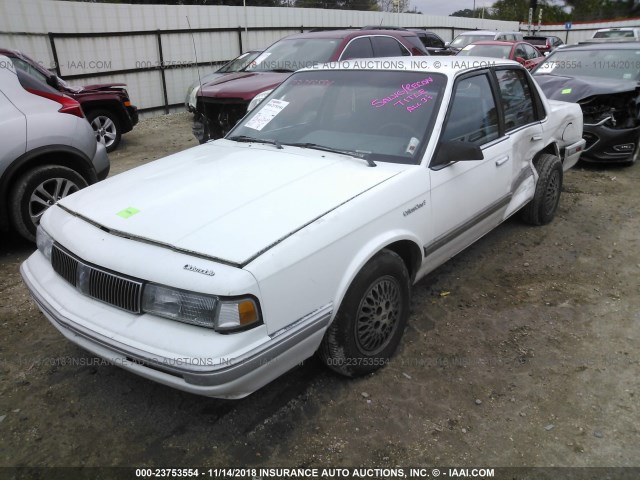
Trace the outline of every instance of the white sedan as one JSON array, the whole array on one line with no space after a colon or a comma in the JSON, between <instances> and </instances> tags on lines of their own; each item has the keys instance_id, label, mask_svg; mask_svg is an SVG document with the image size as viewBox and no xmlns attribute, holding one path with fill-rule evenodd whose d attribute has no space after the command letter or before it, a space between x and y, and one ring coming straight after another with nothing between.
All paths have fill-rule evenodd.
<instances>
[{"instance_id":1,"label":"white sedan","mask_svg":"<svg viewBox=\"0 0 640 480\"><path fill-rule=\"evenodd\" d=\"M563 172L577 161L583 147L581 111L579 105L547 100L524 68L509 60L440 58L436 67L409 59L376 59L382 67L354 60L296 72L235 126L226 138L204 144L116 176L59 201L42 218L37 237L38 249L21 267L22 275L36 302L53 325L72 342L134 373L179 389L208 396L234 398L246 396L316 353L329 367L349 377L366 374L386 365L400 342L408 318L411 285L518 211L526 222L538 225L552 221L560 198Z\"/></svg>"}]
</instances>

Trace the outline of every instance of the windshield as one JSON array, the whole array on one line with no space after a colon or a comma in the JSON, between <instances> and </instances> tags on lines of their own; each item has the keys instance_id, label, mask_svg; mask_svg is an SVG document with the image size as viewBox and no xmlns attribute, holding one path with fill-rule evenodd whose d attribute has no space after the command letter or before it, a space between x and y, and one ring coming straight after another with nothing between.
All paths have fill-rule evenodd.
<instances>
[{"instance_id":1,"label":"windshield","mask_svg":"<svg viewBox=\"0 0 640 480\"><path fill-rule=\"evenodd\" d=\"M428 142L447 79L442 74L398 71L316 70L299 72L289 78L239 123L225 138L244 142L254 140L284 148L292 145L323 150L338 151L364 160L413 164L420 164L419 151Z\"/></svg>"},{"instance_id":2,"label":"windshield","mask_svg":"<svg viewBox=\"0 0 640 480\"><path fill-rule=\"evenodd\" d=\"M278 42L267 49L246 68L247 71L295 71L302 68L307 68L330 61L332 56L342 39L320 38L299 38L297 39L285 39Z\"/></svg>"},{"instance_id":3,"label":"windshield","mask_svg":"<svg viewBox=\"0 0 640 480\"><path fill-rule=\"evenodd\" d=\"M612 49L574 50L557 50L535 70L535 75L551 74L553 75L574 77L579 76L587 76L614 79L640 80L640 50L632 49Z\"/></svg>"},{"instance_id":4,"label":"windshield","mask_svg":"<svg viewBox=\"0 0 640 480\"><path fill-rule=\"evenodd\" d=\"M468 45L457 54L461 56L481 56L499 58L508 59L513 45Z\"/></svg>"},{"instance_id":5,"label":"windshield","mask_svg":"<svg viewBox=\"0 0 640 480\"><path fill-rule=\"evenodd\" d=\"M247 52L239 56L233 60L229 62L220 68L216 73L226 73L239 71L247 67L261 52L257 52Z\"/></svg>"},{"instance_id":6,"label":"windshield","mask_svg":"<svg viewBox=\"0 0 640 480\"><path fill-rule=\"evenodd\" d=\"M494 37L494 35L489 35L485 34L483 35L459 35L452 41L450 45L457 48L462 48L472 43L479 41L488 40L492 40Z\"/></svg>"}]
</instances>

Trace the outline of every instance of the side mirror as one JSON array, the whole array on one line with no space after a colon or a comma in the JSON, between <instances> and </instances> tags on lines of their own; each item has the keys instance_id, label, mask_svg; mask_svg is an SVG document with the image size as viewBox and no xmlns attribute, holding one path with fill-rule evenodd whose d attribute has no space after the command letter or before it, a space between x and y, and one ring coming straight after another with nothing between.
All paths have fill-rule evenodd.
<instances>
[{"instance_id":1,"label":"side mirror","mask_svg":"<svg viewBox=\"0 0 640 480\"><path fill-rule=\"evenodd\" d=\"M445 47L449 47L450 46L450 42L445 42Z\"/></svg>"},{"instance_id":2,"label":"side mirror","mask_svg":"<svg viewBox=\"0 0 640 480\"><path fill-rule=\"evenodd\" d=\"M430 164L430 167L445 165L451 162L483 160L484 158L481 148L469 143L457 141L446 141L440 143L433 159Z\"/></svg>"},{"instance_id":3,"label":"side mirror","mask_svg":"<svg viewBox=\"0 0 640 480\"><path fill-rule=\"evenodd\" d=\"M525 63L525 59L523 57L517 56L519 57L515 57L517 58L515 59L518 63L523 64Z\"/></svg>"}]
</instances>

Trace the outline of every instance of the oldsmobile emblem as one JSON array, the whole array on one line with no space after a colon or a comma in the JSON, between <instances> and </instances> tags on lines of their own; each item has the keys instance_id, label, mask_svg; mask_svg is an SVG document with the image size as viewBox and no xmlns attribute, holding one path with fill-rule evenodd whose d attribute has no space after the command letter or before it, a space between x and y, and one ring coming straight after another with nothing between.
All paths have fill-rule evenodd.
<instances>
[{"instance_id":1,"label":"oldsmobile emblem","mask_svg":"<svg viewBox=\"0 0 640 480\"><path fill-rule=\"evenodd\" d=\"M200 268L189 264L185 264L183 268L186 270L210 276L214 276L215 272L211 270Z\"/></svg>"}]
</instances>

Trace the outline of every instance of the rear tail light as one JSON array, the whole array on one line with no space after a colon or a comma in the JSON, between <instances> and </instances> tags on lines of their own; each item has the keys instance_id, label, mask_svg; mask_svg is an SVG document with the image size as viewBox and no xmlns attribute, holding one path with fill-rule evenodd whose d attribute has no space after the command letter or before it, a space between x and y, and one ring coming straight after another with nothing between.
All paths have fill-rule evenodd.
<instances>
[{"instance_id":1,"label":"rear tail light","mask_svg":"<svg viewBox=\"0 0 640 480\"><path fill-rule=\"evenodd\" d=\"M81 118L85 118L83 111L79 103L75 100L69 97L59 94L51 93L29 88L26 90L35 95L43 97L54 101L60 104L62 107L58 110L59 112L74 115Z\"/></svg>"}]
</instances>

